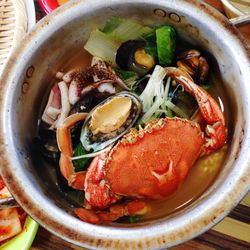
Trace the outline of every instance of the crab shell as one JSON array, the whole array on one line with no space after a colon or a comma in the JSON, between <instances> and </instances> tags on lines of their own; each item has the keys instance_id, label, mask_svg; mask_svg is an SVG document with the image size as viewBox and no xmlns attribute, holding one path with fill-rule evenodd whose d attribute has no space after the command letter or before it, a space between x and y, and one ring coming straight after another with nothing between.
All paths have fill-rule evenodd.
<instances>
[{"instance_id":1,"label":"crab shell","mask_svg":"<svg viewBox=\"0 0 250 250\"><path fill-rule=\"evenodd\" d=\"M145 128L135 129L131 129L102 160L97 160L98 164L94 163L88 171L85 183L85 187L88 194L86 198L91 206L100 208L104 208L117 201L116 196L122 196L157 199L161 199L173 193L178 187L180 183L184 180L193 164L199 156L204 145L204 135L198 124L185 119L175 118L161 118L148 123ZM98 172L99 178L94 180L89 176ZM100 179L102 184L96 184ZM100 193L100 187L104 190ZM92 186L97 185L97 187Z\"/></svg>"},{"instance_id":2,"label":"crab shell","mask_svg":"<svg viewBox=\"0 0 250 250\"><path fill-rule=\"evenodd\" d=\"M125 196L151 198L158 199L163 198L174 192L187 175L189 170L199 156L204 144L204 137L198 124L182 119L176 118L172 119L167 118L155 120L150 123L143 129L137 130L133 130L122 139L110 153L106 164L105 175L105 179L109 187L114 193Z\"/></svg>"}]
</instances>

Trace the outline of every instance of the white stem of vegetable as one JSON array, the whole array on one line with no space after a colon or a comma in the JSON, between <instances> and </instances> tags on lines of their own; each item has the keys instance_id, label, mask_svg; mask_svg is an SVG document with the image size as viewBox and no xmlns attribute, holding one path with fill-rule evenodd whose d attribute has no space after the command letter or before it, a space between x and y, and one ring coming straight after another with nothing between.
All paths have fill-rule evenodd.
<instances>
[{"instance_id":1,"label":"white stem of vegetable","mask_svg":"<svg viewBox=\"0 0 250 250\"><path fill-rule=\"evenodd\" d=\"M164 68L158 65L156 65L151 77L150 78L148 82L146 87L143 92L140 96L141 101L142 99L143 111L145 112L150 109L157 100L158 98L162 98L164 94L163 78L164 80L166 73L166 72Z\"/></svg>"},{"instance_id":2,"label":"white stem of vegetable","mask_svg":"<svg viewBox=\"0 0 250 250\"><path fill-rule=\"evenodd\" d=\"M169 100L168 99L165 103L165 105L180 117L184 118L188 118L188 115L185 113L177 106Z\"/></svg>"},{"instance_id":3,"label":"white stem of vegetable","mask_svg":"<svg viewBox=\"0 0 250 250\"><path fill-rule=\"evenodd\" d=\"M158 111L159 107L164 103L164 99L162 98L160 98L156 100L151 108L143 115L141 119L143 122L147 122L148 119L157 111Z\"/></svg>"},{"instance_id":4,"label":"white stem of vegetable","mask_svg":"<svg viewBox=\"0 0 250 250\"><path fill-rule=\"evenodd\" d=\"M109 62L110 62L115 65L115 60L117 49L118 49L120 44L114 41L106 34L98 30L93 30L91 33L89 38L84 47L86 51L87 51L92 55L100 58Z\"/></svg>"},{"instance_id":5,"label":"white stem of vegetable","mask_svg":"<svg viewBox=\"0 0 250 250\"><path fill-rule=\"evenodd\" d=\"M147 26L143 26L140 24L134 21L129 19L125 19L123 22L110 33L109 32L108 36L115 40L122 42L135 39L144 35L152 32L152 28L151 28Z\"/></svg>"}]
</instances>

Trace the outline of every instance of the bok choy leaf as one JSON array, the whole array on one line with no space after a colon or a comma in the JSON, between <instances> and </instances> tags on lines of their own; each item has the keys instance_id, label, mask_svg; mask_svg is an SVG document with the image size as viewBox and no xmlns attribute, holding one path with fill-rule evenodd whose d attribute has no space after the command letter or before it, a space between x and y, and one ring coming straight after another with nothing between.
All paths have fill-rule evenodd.
<instances>
[{"instance_id":1,"label":"bok choy leaf","mask_svg":"<svg viewBox=\"0 0 250 250\"><path fill-rule=\"evenodd\" d=\"M93 158L84 158L80 159L77 159L72 161L76 172L86 170L88 167L92 159ZM79 143L74 150L73 155L73 157L81 156L84 155L88 153L82 145L82 143Z\"/></svg>"},{"instance_id":2,"label":"bok choy leaf","mask_svg":"<svg viewBox=\"0 0 250 250\"><path fill-rule=\"evenodd\" d=\"M171 65L172 62L174 57L176 45L176 32L174 28L171 26L165 25L161 27L156 29L156 36L157 50L159 62L159 64L167 66L167 65Z\"/></svg>"},{"instance_id":3,"label":"bok choy leaf","mask_svg":"<svg viewBox=\"0 0 250 250\"><path fill-rule=\"evenodd\" d=\"M134 87L139 77L134 71L129 71L123 70L119 68L114 68L114 70L117 74L126 84L133 92L134 88Z\"/></svg>"},{"instance_id":4,"label":"bok choy leaf","mask_svg":"<svg viewBox=\"0 0 250 250\"><path fill-rule=\"evenodd\" d=\"M152 33L153 29L147 26L144 26L140 24L133 20L119 17L113 16L107 22L103 30L112 40L118 41L121 43L126 41L135 39L139 38L143 36L147 36L147 35Z\"/></svg>"},{"instance_id":5,"label":"bok choy leaf","mask_svg":"<svg viewBox=\"0 0 250 250\"><path fill-rule=\"evenodd\" d=\"M90 53L92 55L100 58L115 65L116 52L120 45L120 43L118 43L113 40L106 34L97 29L92 31L89 38L84 47L84 49Z\"/></svg>"},{"instance_id":6,"label":"bok choy leaf","mask_svg":"<svg viewBox=\"0 0 250 250\"><path fill-rule=\"evenodd\" d=\"M124 18L116 16L112 16L106 23L104 27L101 31L105 33L109 33L111 32L121 24L124 20Z\"/></svg>"}]
</instances>

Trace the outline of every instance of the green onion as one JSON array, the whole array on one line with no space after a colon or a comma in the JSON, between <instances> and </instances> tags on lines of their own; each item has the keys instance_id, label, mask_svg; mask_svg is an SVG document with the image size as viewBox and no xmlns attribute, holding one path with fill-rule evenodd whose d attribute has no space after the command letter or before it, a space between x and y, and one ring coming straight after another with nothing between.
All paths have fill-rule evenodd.
<instances>
[{"instance_id":1,"label":"green onion","mask_svg":"<svg viewBox=\"0 0 250 250\"><path fill-rule=\"evenodd\" d=\"M132 223L137 223L141 221L142 217L143 216L137 215L133 216L129 216L129 222Z\"/></svg>"},{"instance_id":2,"label":"green onion","mask_svg":"<svg viewBox=\"0 0 250 250\"><path fill-rule=\"evenodd\" d=\"M148 109L148 111L142 116L141 120L144 124L145 123L152 119L153 118L151 117L156 118L154 115L162 104L164 103L164 99L160 98L157 98L157 99L154 103L150 109Z\"/></svg>"},{"instance_id":3,"label":"green onion","mask_svg":"<svg viewBox=\"0 0 250 250\"><path fill-rule=\"evenodd\" d=\"M156 102L158 98L162 99L163 98L164 92L163 80L165 77L166 73L165 69L158 65L156 65L154 70L148 82L146 87L140 96L140 98L142 101L143 107L143 111L146 112L153 106L154 102Z\"/></svg>"},{"instance_id":4,"label":"green onion","mask_svg":"<svg viewBox=\"0 0 250 250\"><path fill-rule=\"evenodd\" d=\"M190 117L177 106L169 100L168 99L165 103L166 106L171 110L178 116L182 118L186 118Z\"/></svg>"},{"instance_id":5,"label":"green onion","mask_svg":"<svg viewBox=\"0 0 250 250\"><path fill-rule=\"evenodd\" d=\"M204 84L200 85L200 86L207 91L211 88L211 85L207 84L205 84L207 85Z\"/></svg>"},{"instance_id":6,"label":"green onion","mask_svg":"<svg viewBox=\"0 0 250 250\"><path fill-rule=\"evenodd\" d=\"M139 77L138 76L134 71L129 71L123 70L119 68L114 68L114 70L117 74L126 84L133 92L134 88L134 87Z\"/></svg>"}]
</instances>

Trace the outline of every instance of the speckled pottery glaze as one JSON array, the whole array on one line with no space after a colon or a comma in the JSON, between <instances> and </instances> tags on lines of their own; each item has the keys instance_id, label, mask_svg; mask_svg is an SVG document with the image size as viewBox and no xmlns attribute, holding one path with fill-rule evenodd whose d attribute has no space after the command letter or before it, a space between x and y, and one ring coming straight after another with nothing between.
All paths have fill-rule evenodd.
<instances>
[{"instance_id":1,"label":"speckled pottery glaze","mask_svg":"<svg viewBox=\"0 0 250 250\"><path fill-rule=\"evenodd\" d=\"M232 208L237 205L250 188L250 129L249 125L250 103L250 90L249 86L250 72L250 53L236 28L221 14L201 1L167 0L152 1L148 0L94 0L78 0L67 3L40 21L34 29L30 32L12 55L1 79L0 94L0 140L1 174L15 198L28 213L45 228L60 237L77 245L91 249L161 249L173 246L195 237L209 229L227 215ZM192 44L209 52L214 56L224 88L230 101L230 117L231 121L230 136L231 140L228 154L224 165L213 185L200 197L190 205L179 211L168 216L147 222L131 225L112 223L108 225L92 225L78 220L72 213L72 204L63 198L54 183L51 172L46 171L48 167L35 165L32 153L32 139L37 135L37 122L40 115L40 104L44 105L43 100L44 94L48 92L48 86L52 77L61 66L60 62L67 60L72 54L72 47L82 48L92 29L102 26L108 18L113 15L123 16L138 20L145 24L157 24L168 23L176 27L179 36Z\"/></svg>"}]
</instances>

